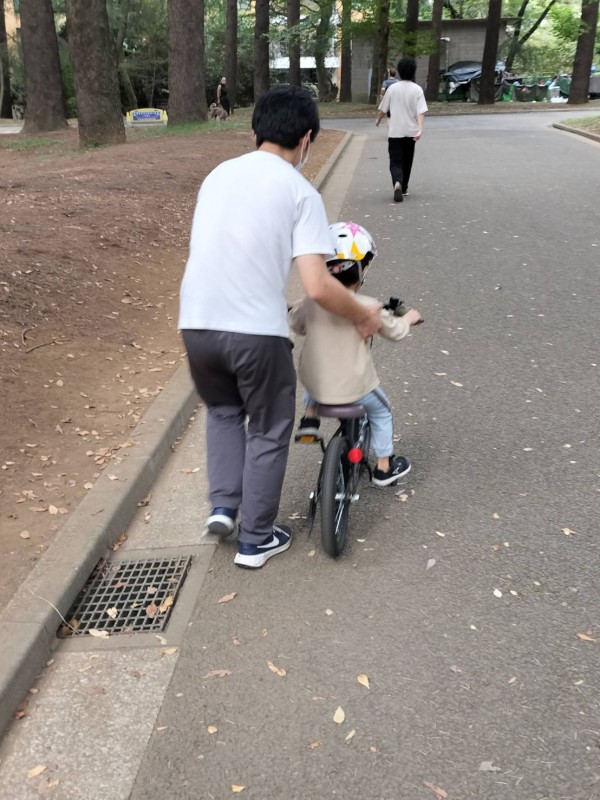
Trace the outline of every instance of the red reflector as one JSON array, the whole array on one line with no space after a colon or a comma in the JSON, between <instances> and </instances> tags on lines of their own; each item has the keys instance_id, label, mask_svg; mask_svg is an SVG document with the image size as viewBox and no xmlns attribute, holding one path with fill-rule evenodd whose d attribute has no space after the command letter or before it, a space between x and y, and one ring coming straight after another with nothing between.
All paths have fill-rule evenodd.
<instances>
[{"instance_id":1,"label":"red reflector","mask_svg":"<svg viewBox=\"0 0 600 800\"><path fill-rule=\"evenodd\" d=\"M359 448L353 448L349 450L347 457L349 462L355 464L360 463L363 458L363 451Z\"/></svg>"}]
</instances>

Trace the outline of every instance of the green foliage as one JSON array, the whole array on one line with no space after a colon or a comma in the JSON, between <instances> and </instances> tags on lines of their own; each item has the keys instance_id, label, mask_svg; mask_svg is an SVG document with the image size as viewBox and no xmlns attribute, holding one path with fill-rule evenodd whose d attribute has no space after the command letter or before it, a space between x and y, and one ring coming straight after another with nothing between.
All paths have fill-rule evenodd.
<instances>
[{"instance_id":1,"label":"green foliage","mask_svg":"<svg viewBox=\"0 0 600 800\"><path fill-rule=\"evenodd\" d=\"M574 13L573 9L566 5L557 5L550 10L549 15L551 22L553 34L559 41L566 44L575 43L579 35L580 17Z\"/></svg>"}]
</instances>

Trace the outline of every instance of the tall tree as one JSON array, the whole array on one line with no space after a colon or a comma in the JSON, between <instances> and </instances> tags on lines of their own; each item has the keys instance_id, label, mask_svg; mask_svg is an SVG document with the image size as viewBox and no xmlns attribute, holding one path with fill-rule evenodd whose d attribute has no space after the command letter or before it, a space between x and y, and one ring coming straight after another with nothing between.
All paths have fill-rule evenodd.
<instances>
[{"instance_id":1,"label":"tall tree","mask_svg":"<svg viewBox=\"0 0 600 800\"><path fill-rule=\"evenodd\" d=\"M0 117L5 118L12 118L12 103L10 77L9 63L4 11L4 0L0 0Z\"/></svg>"},{"instance_id":2,"label":"tall tree","mask_svg":"<svg viewBox=\"0 0 600 800\"><path fill-rule=\"evenodd\" d=\"M121 110L119 83L113 37L110 27L105 0L66 0L69 48L74 71L78 116L79 141L81 146L121 143L125 141L124 125Z\"/></svg>"},{"instance_id":3,"label":"tall tree","mask_svg":"<svg viewBox=\"0 0 600 800\"><path fill-rule=\"evenodd\" d=\"M404 56L415 57L417 53L418 25L419 17L419 0L407 0L406 7L406 15L404 27L403 44L402 52Z\"/></svg>"},{"instance_id":4,"label":"tall tree","mask_svg":"<svg viewBox=\"0 0 600 800\"><path fill-rule=\"evenodd\" d=\"M550 0L536 20L526 32L522 35L525 14L530 0L523 0L517 14L514 24L514 30L509 45L505 61L505 68L507 72L511 72L515 58L521 48L531 37L540 26L556 2L556 0Z\"/></svg>"},{"instance_id":5,"label":"tall tree","mask_svg":"<svg viewBox=\"0 0 600 800\"><path fill-rule=\"evenodd\" d=\"M339 102L352 102L352 41L351 18L352 7L351 6L351 0L341 0L342 7L341 20L341 60Z\"/></svg>"},{"instance_id":6,"label":"tall tree","mask_svg":"<svg viewBox=\"0 0 600 800\"><path fill-rule=\"evenodd\" d=\"M330 28L332 15L334 6L333 0L319 0L319 10L320 16L316 31L316 36L314 50L319 100L323 102L329 100L331 85L329 74L326 68L325 61L326 57L331 45L331 32Z\"/></svg>"},{"instance_id":7,"label":"tall tree","mask_svg":"<svg viewBox=\"0 0 600 800\"><path fill-rule=\"evenodd\" d=\"M596 31L598 26L599 6L599 0L583 0L582 6L580 31L578 39L573 67L571 85L569 91L568 104L586 104L589 100L589 85L591 69L594 57Z\"/></svg>"},{"instance_id":8,"label":"tall tree","mask_svg":"<svg viewBox=\"0 0 600 800\"><path fill-rule=\"evenodd\" d=\"M494 104L495 100L495 79L497 58L501 19L502 0L489 0L489 3L484 50L482 61L482 71L480 85L480 91L479 104L484 105Z\"/></svg>"},{"instance_id":9,"label":"tall tree","mask_svg":"<svg viewBox=\"0 0 600 800\"><path fill-rule=\"evenodd\" d=\"M430 102L438 101L440 77L440 59L442 23L442 17L444 4L444 0L433 0L431 28L434 50L429 56L428 70L425 97Z\"/></svg>"},{"instance_id":10,"label":"tall tree","mask_svg":"<svg viewBox=\"0 0 600 800\"><path fill-rule=\"evenodd\" d=\"M25 80L25 92L26 104L23 132L28 134L65 128L67 123L56 31L52 4L52 0L20 0L20 14Z\"/></svg>"},{"instance_id":11,"label":"tall tree","mask_svg":"<svg viewBox=\"0 0 600 800\"><path fill-rule=\"evenodd\" d=\"M291 85L295 85L299 86L301 83L301 68L300 64L301 54L301 47L300 38L298 34L297 27L300 21L300 0L287 0L287 17L288 39L288 55L289 59L288 82Z\"/></svg>"},{"instance_id":12,"label":"tall tree","mask_svg":"<svg viewBox=\"0 0 600 800\"><path fill-rule=\"evenodd\" d=\"M369 102L373 104L378 102L381 87L386 75L387 69L388 49L390 25L389 12L390 14L390 4L389 0L377 0L375 17L376 29L373 49L371 79L369 97Z\"/></svg>"},{"instance_id":13,"label":"tall tree","mask_svg":"<svg viewBox=\"0 0 600 800\"><path fill-rule=\"evenodd\" d=\"M227 79L227 87L231 109L233 114L237 95L238 71L238 9L237 0L226 0L225 35L225 56L224 61L225 71L225 75Z\"/></svg>"},{"instance_id":14,"label":"tall tree","mask_svg":"<svg viewBox=\"0 0 600 800\"><path fill-rule=\"evenodd\" d=\"M254 56L254 100L255 102L270 89L269 60L269 0L255 0Z\"/></svg>"},{"instance_id":15,"label":"tall tree","mask_svg":"<svg viewBox=\"0 0 600 800\"><path fill-rule=\"evenodd\" d=\"M115 46L116 58L120 87L122 96L125 100L125 111L138 108L137 99L131 81L124 57L124 43L127 31L131 2L131 0L121 0L120 9L120 17L115 39Z\"/></svg>"},{"instance_id":16,"label":"tall tree","mask_svg":"<svg viewBox=\"0 0 600 800\"><path fill-rule=\"evenodd\" d=\"M207 109L205 83L204 48L204 0L168 0L169 46L169 97L168 112L170 125L207 120Z\"/></svg>"}]
</instances>

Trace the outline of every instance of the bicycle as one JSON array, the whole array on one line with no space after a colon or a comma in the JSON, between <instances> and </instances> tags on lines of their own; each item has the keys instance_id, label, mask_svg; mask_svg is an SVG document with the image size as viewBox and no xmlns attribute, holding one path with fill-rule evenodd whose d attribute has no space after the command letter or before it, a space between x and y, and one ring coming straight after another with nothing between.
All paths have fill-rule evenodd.
<instances>
[{"instance_id":1,"label":"bicycle","mask_svg":"<svg viewBox=\"0 0 600 800\"><path fill-rule=\"evenodd\" d=\"M318 404L316 411L319 417L339 419L340 424L326 446L321 436L297 434L295 441L318 442L324 454L315 490L310 495L308 519L312 530L320 502L321 508L321 542L326 553L335 558L341 555L346 545L350 505L359 499L358 489L362 473L366 468L372 480L372 471L368 461L370 442L370 427L365 407L360 404L332 405Z\"/></svg>"},{"instance_id":2,"label":"bicycle","mask_svg":"<svg viewBox=\"0 0 600 800\"><path fill-rule=\"evenodd\" d=\"M320 503L321 509L321 542L326 553L335 559L341 555L346 545L350 506L360 498L358 490L363 471L367 470L371 481L373 473L368 461L371 435L366 408L360 403L339 405L317 404L316 417L337 418L340 423L327 445L319 434L296 434L295 442L312 443L318 442L324 455L321 465L315 490L310 495L308 518L311 533ZM392 296L383 307L397 316L402 316L406 311L403 301Z\"/></svg>"}]
</instances>

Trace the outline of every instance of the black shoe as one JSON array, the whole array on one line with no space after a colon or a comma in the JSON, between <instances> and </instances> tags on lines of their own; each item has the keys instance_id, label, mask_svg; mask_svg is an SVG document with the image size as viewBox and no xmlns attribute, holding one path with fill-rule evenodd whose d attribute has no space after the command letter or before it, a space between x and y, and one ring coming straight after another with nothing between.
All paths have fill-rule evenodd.
<instances>
[{"instance_id":1,"label":"black shoe","mask_svg":"<svg viewBox=\"0 0 600 800\"><path fill-rule=\"evenodd\" d=\"M320 424L320 418L311 418L303 416L300 421L296 433L297 436L316 436L319 434Z\"/></svg>"},{"instance_id":2,"label":"black shoe","mask_svg":"<svg viewBox=\"0 0 600 800\"><path fill-rule=\"evenodd\" d=\"M394 202L402 202L403 200L403 194L402 190L400 186L398 186L398 187L394 189Z\"/></svg>"},{"instance_id":3,"label":"black shoe","mask_svg":"<svg viewBox=\"0 0 600 800\"><path fill-rule=\"evenodd\" d=\"M386 471L375 469L373 475L373 484L377 486L383 487L394 484L411 470L411 463L407 458L400 456L392 456L390 459L390 468Z\"/></svg>"}]
</instances>

